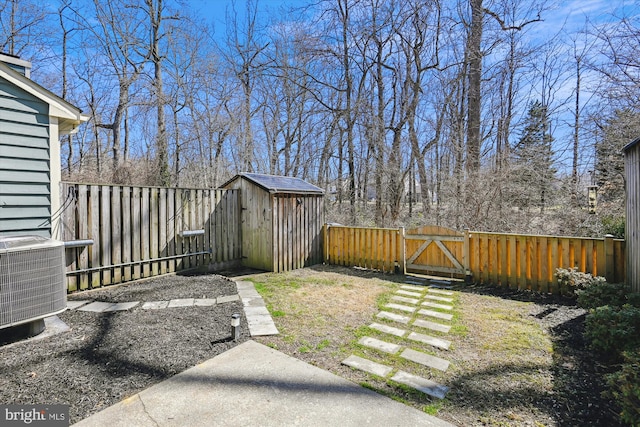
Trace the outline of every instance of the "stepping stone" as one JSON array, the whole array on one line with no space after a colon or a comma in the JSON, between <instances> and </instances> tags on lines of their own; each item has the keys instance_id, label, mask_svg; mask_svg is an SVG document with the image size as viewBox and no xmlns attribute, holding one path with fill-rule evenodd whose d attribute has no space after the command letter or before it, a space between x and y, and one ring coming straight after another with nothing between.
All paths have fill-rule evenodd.
<instances>
[{"instance_id":1,"label":"stepping stone","mask_svg":"<svg viewBox=\"0 0 640 427\"><path fill-rule=\"evenodd\" d=\"M268 310L265 306L246 306L248 307L244 307L245 315L246 313L247 317L252 316L271 316Z\"/></svg>"},{"instance_id":2,"label":"stepping stone","mask_svg":"<svg viewBox=\"0 0 640 427\"><path fill-rule=\"evenodd\" d=\"M278 335L279 332L273 321L272 317L269 315L247 315L246 317L249 330L251 336L261 336Z\"/></svg>"},{"instance_id":3,"label":"stepping stone","mask_svg":"<svg viewBox=\"0 0 640 427\"><path fill-rule=\"evenodd\" d=\"M405 279L405 283L410 284L416 285L420 285L425 286L426 284L426 280L424 279L413 277L406 277Z\"/></svg>"},{"instance_id":4,"label":"stepping stone","mask_svg":"<svg viewBox=\"0 0 640 427\"><path fill-rule=\"evenodd\" d=\"M378 350L387 353L392 354L396 354L400 350L401 346L393 343L389 343L384 341L369 337L366 336L359 339L358 343L364 346Z\"/></svg>"},{"instance_id":5,"label":"stepping stone","mask_svg":"<svg viewBox=\"0 0 640 427\"><path fill-rule=\"evenodd\" d=\"M450 362L444 359L430 355L426 353L410 349L406 349L399 355L404 359L445 372L449 368Z\"/></svg>"},{"instance_id":6,"label":"stepping stone","mask_svg":"<svg viewBox=\"0 0 640 427\"><path fill-rule=\"evenodd\" d=\"M408 324L410 319L409 317L389 312L384 311L380 311L376 316L376 317L393 321L405 324Z\"/></svg>"},{"instance_id":7,"label":"stepping stone","mask_svg":"<svg viewBox=\"0 0 640 427\"><path fill-rule=\"evenodd\" d=\"M428 395L441 399L443 399L448 391L448 387L439 384L433 381L417 376L408 373L403 371L398 371L391 379L397 382L408 386Z\"/></svg>"},{"instance_id":8,"label":"stepping stone","mask_svg":"<svg viewBox=\"0 0 640 427\"><path fill-rule=\"evenodd\" d=\"M224 296L220 297L217 298L217 302L218 304L236 301L239 301L240 299L239 295L235 294L237 295Z\"/></svg>"},{"instance_id":9,"label":"stepping stone","mask_svg":"<svg viewBox=\"0 0 640 427\"><path fill-rule=\"evenodd\" d=\"M91 302L91 300L67 300L67 309L71 310L76 309Z\"/></svg>"},{"instance_id":10,"label":"stepping stone","mask_svg":"<svg viewBox=\"0 0 640 427\"><path fill-rule=\"evenodd\" d=\"M432 322L426 320L420 319L415 319L413 323L414 326L416 326L436 331L444 333L448 333L450 331L451 327L452 326L447 325L443 325L438 323Z\"/></svg>"},{"instance_id":11,"label":"stepping stone","mask_svg":"<svg viewBox=\"0 0 640 427\"><path fill-rule=\"evenodd\" d=\"M212 306L216 304L216 299L214 298L205 298L201 299L195 299L194 302L194 306Z\"/></svg>"},{"instance_id":12,"label":"stepping stone","mask_svg":"<svg viewBox=\"0 0 640 427\"><path fill-rule=\"evenodd\" d=\"M194 298L187 298L183 299L173 299L169 301L168 308L187 307L193 306L194 304Z\"/></svg>"},{"instance_id":13,"label":"stepping stone","mask_svg":"<svg viewBox=\"0 0 640 427\"><path fill-rule=\"evenodd\" d=\"M394 293L401 295L413 297L418 297L418 298L422 297L422 294L420 293L412 292L404 290L399 290Z\"/></svg>"},{"instance_id":14,"label":"stepping stone","mask_svg":"<svg viewBox=\"0 0 640 427\"><path fill-rule=\"evenodd\" d=\"M445 350L448 350L452 342L446 340L419 333L411 332L407 337L407 339L431 345L435 347L441 348Z\"/></svg>"},{"instance_id":15,"label":"stepping stone","mask_svg":"<svg viewBox=\"0 0 640 427\"><path fill-rule=\"evenodd\" d=\"M429 288L427 291L431 293L433 293L441 295L451 296L453 295L453 291L449 291L438 289Z\"/></svg>"},{"instance_id":16,"label":"stepping stone","mask_svg":"<svg viewBox=\"0 0 640 427\"><path fill-rule=\"evenodd\" d=\"M405 290L412 291L421 292L425 290L425 287L415 286L407 285L404 285L400 286L400 288Z\"/></svg>"},{"instance_id":17,"label":"stepping stone","mask_svg":"<svg viewBox=\"0 0 640 427\"><path fill-rule=\"evenodd\" d=\"M343 364L366 372L383 377L387 376L392 372L393 368L353 355L351 355L341 363Z\"/></svg>"},{"instance_id":18,"label":"stepping stone","mask_svg":"<svg viewBox=\"0 0 640 427\"><path fill-rule=\"evenodd\" d=\"M169 301L150 301L144 303L141 308L146 310L149 309L163 309L168 307Z\"/></svg>"},{"instance_id":19,"label":"stepping stone","mask_svg":"<svg viewBox=\"0 0 640 427\"><path fill-rule=\"evenodd\" d=\"M412 307L404 305L392 303L389 303L384 306L387 308L389 308L412 313L416 310L416 307Z\"/></svg>"},{"instance_id":20,"label":"stepping stone","mask_svg":"<svg viewBox=\"0 0 640 427\"><path fill-rule=\"evenodd\" d=\"M138 305L140 303L137 301L133 302L117 303L115 303L110 306L103 311L104 312L123 311L128 310Z\"/></svg>"},{"instance_id":21,"label":"stepping stone","mask_svg":"<svg viewBox=\"0 0 640 427\"><path fill-rule=\"evenodd\" d=\"M380 324L373 322L375 323L370 324L369 327L370 328L377 330L381 332L400 337L403 337L406 333L408 331L401 329L382 324Z\"/></svg>"},{"instance_id":22,"label":"stepping stone","mask_svg":"<svg viewBox=\"0 0 640 427\"><path fill-rule=\"evenodd\" d=\"M114 304L114 303L96 301L78 308L78 311L97 312L102 312Z\"/></svg>"},{"instance_id":23,"label":"stepping stone","mask_svg":"<svg viewBox=\"0 0 640 427\"><path fill-rule=\"evenodd\" d=\"M426 306L432 308L436 308L446 310L452 310L453 307L449 305L440 304L427 301L426 301L421 304L422 306Z\"/></svg>"},{"instance_id":24,"label":"stepping stone","mask_svg":"<svg viewBox=\"0 0 640 427\"><path fill-rule=\"evenodd\" d=\"M423 298L432 300L437 301L452 303L453 302L453 298L450 298L432 295L426 294Z\"/></svg>"},{"instance_id":25,"label":"stepping stone","mask_svg":"<svg viewBox=\"0 0 640 427\"><path fill-rule=\"evenodd\" d=\"M420 309L417 314L433 317L444 320L450 320L454 317L453 316L452 314L443 313L425 309Z\"/></svg>"},{"instance_id":26,"label":"stepping stone","mask_svg":"<svg viewBox=\"0 0 640 427\"><path fill-rule=\"evenodd\" d=\"M255 287L253 283L254 282L248 281L238 280L237 279L236 284L238 291L245 290L251 291L251 290L255 291Z\"/></svg>"},{"instance_id":27,"label":"stepping stone","mask_svg":"<svg viewBox=\"0 0 640 427\"><path fill-rule=\"evenodd\" d=\"M420 300L419 299L404 297L395 295L391 297L391 300L398 301L415 305L419 303Z\"/></svg>"}]
</instances>

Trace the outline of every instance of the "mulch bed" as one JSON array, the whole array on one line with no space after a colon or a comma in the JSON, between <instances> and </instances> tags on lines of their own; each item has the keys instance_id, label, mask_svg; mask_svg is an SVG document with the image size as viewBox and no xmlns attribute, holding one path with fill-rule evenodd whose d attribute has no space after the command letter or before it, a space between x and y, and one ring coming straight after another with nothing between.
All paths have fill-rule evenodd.
<instances>
[{"instance_id":1,"label":"mulch bed","mask_svg":"<svg viewBox=\"0 0 640 427\"><path fill-rule=\"evenodd\" d=\"M619 410L614 402L603 393L608 390L603 377L614 368L599 358L603 356L593 352L584 337L584 328L586 312L577 308L575 299L561 296L482 285L473 285L464 287L466 292L495 296L509 300L531 302L535 304L535 313L530 313L549 333L554 347L552 372L553 378L553 392L543 404L553 416L556 426L582 426L587 425L616 427L624 425L618 417Z\"/></svg>"},{"instance_id":2,"label":"mulch bed","mask_svg":"<svg viewBox=\"0 0 640 427\"><path fill-rule=\"evenodd\" d=\"M28 341L0 348L0 402L7 404L70 404L70 422L75 423L144 389L215 356L247 340L249 336L241 300L207 307L166 308L159 310L143 310L139 306L127 311L100 313L69 310L58 316L70 327L70 331L40 340ZM235 283L220 275L173 275L137 283L70 295L68 300L85 299L108 302L155 301L182 298L210 298L238 294ZM242 314L242 336L236 341L231 340L230 319L233 312Z\"/></svg>"}]
</instances>

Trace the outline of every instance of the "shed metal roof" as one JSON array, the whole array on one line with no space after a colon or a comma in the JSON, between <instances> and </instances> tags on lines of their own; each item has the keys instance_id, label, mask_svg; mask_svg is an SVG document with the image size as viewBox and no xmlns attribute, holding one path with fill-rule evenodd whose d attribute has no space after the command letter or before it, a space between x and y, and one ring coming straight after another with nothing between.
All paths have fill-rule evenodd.
<instances>
[{"instance_id":1,"label":"shed metal roof","mask_svg":"<svg viewBox=\"0 0 640 427\"><path fill-rule=\"evenodd\" d=\"M638 138L628 144L623 148L624 153L625 152L632 148L634 146L640 143L640 138Z\"/></svg>"},{"instance_id":2,"label":"shed metal roof","mask_svg":"<svg viewBox=\"0 0 640 427\"><path fill-rule=\"evenodd\" d=\"M236 179L242 177L252 182L262 188L271 193L282 193L305 194L316 194L320 195L324 194L324 190L299 178L293 177L281 176L253 173L240 173L225 183L222 187L226 187L230 183Z\"/></svg>"}]
</instances>

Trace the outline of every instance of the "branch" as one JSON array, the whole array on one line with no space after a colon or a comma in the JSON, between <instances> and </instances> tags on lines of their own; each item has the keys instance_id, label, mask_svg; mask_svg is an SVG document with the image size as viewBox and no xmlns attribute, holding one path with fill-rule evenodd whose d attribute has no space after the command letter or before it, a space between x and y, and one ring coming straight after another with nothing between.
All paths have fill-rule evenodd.
<instances>
[{"instance_id":1,"label":"branch","mask_svg":"<svg viewBox=\"0 0 640 427\"><path fill-rule=\"evenodd\" d=\"M506 31L511 30L515 30L520 31L526 26L530 24L535 22L539 22L543 21L538 12L537 18L527 21L518 26L507 26L504 20L500 18L500 16L494 12L486 8L483 8L483 11L487 14L493 17L501 26L502 30Z\"/></svg>"}]
</instances>

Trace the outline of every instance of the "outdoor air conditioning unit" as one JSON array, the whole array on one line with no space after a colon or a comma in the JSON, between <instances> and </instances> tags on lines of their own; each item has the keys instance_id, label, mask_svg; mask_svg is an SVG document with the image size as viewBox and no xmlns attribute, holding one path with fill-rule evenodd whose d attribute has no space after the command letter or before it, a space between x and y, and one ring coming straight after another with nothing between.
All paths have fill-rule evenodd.
<instances>
[{"instance_id":1,"label":"outdoor air conditioning unit","mask_svg":"<svg viewBox=\"0 0 640 427\"><path fill-rule=\"evenodd\" d=\"M64 243L38 236L0 236L0 331L10 332L6 328L27 330L25 335L34 335L40 333L44 328L44 318L63 312L66 308L65 269Z\"/></svg>"}]
</instances>

